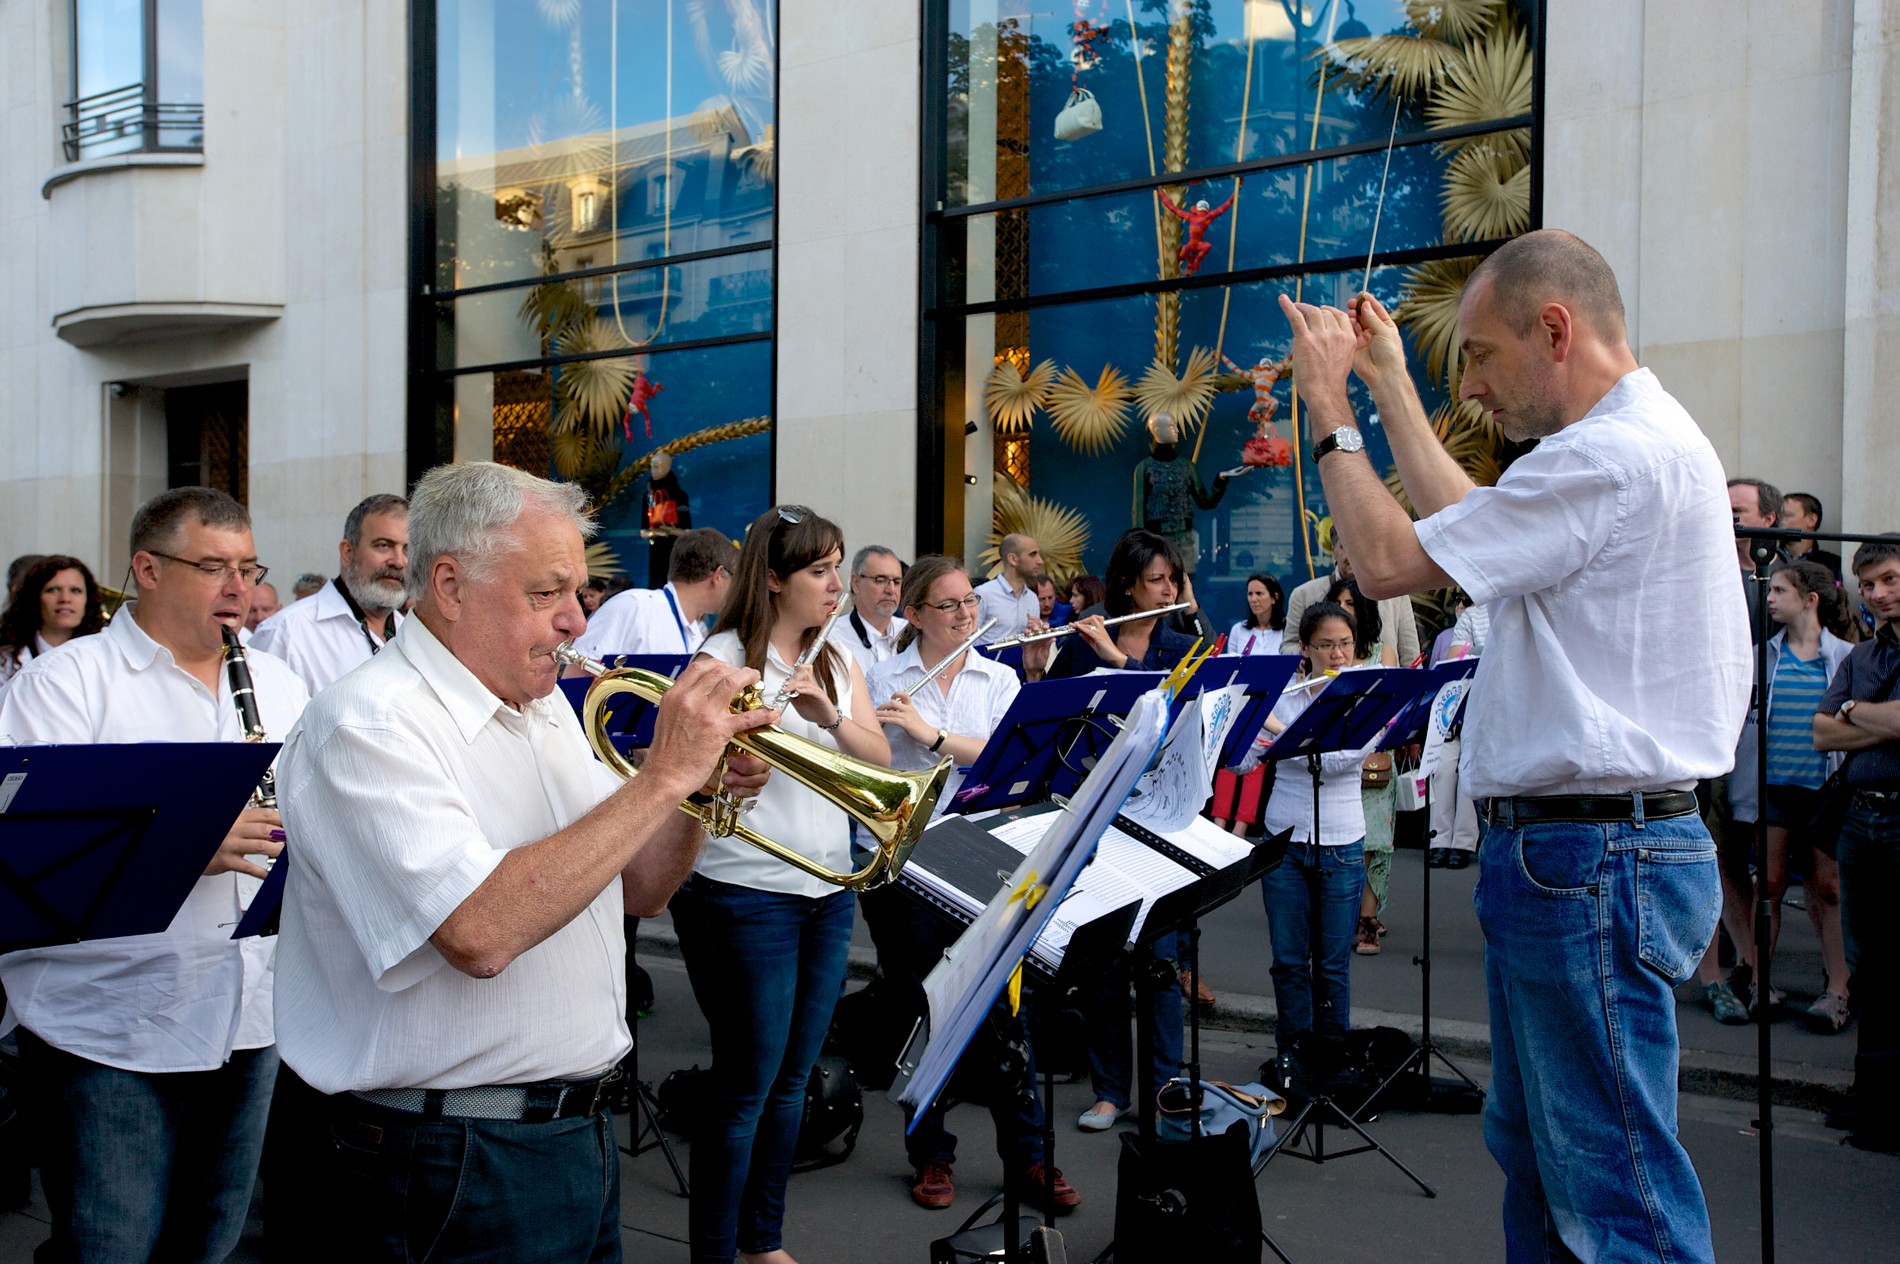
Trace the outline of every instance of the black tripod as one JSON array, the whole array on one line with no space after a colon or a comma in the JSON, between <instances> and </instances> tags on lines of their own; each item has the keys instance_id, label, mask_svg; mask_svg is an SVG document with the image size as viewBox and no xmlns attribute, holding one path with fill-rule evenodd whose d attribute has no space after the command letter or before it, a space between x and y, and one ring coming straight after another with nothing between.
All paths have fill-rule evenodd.
<instances>
[{"instance_id":1,"label":"black tripod","mask_svg":"<svg viewBox=\"0 0 1900 1264\"><path fill-rule=\"evenodd\" d=\"M687 1177L670 1141L659 1125L659 1103L651 1084L641 1079L639 1073L640 1017L630 1002L627 1018L632 1043L630 1051L622 1061L621 1070L625 1078L630 1130L629 1144L619 1147L628 1157L637 1157L657 1147L661 1150L676 1180L680 1198L690 1197ZM633 977L637 976L636 933L639 919L628 916L626 936L627 971L631 998Z\"/></svg>"}]
</instances>

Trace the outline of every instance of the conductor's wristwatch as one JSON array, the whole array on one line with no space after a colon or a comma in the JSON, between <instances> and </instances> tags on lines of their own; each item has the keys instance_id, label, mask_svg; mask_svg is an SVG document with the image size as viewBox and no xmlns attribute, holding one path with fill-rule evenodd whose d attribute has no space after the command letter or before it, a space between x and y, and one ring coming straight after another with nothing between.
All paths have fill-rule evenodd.
<instances>
[{"instance_id":1,"label":"conductor's wristwatch","mask_svg":"<svg viewBox=\"0 0 1900 1264\"><path fill-rule=\"evenodd\" d=\"M1363 451L1365 447L1363 436L1358 429L1350 425L1342 425L1318 441L1312 448L1311 457L1316 466L1323 457L1336 449L1347 452L1356 452Z\"/></svg>"},{"instance_id":2,"label":"conductor's wristwatch","mask_svg":"<svg viewBox=\"0 0 1900 1264\"><path fill-rule=\"evenodd\" d=\"M1854 723L1852 715L1853 710L1857 704L1857 700L1850 699L1843 703L1835 718L1850 724Z\"/></svg>"}]
</instances>

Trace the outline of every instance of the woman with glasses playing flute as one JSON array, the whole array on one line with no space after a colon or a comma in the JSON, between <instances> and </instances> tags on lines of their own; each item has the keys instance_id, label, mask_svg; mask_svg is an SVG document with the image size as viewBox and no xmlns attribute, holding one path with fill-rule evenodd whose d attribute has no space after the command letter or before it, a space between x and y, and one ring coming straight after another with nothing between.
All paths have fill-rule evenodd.
<instances>
[{"instance_id":1,"label":"woman with glasses playing flute","mask_svg":"<svg viewBox=\"0 0 1900 1264\"><path fill-rule=\"evenodd\" d=\"M854 913L853 896L735 839L713 838L670 905L696 1000L709 1024L713 1058L706 1116L691 1148L689 1233L694 1261L790 1264L781 1239L785 1194L809 1079L842 985ZM788 687L798 695L786 704L778 727L862 759L888 765L890 747L871 714L862 673L852 656L819 640L842 595L842 533L835 524L802 507L781 505L760 516L748 530L724 608L701 654L762 672L761 691L769 699ZM836 870L849 870L849 821L843 812L789 776L774 776L760 793L746 825Z\"/></svg>"},{"instance_id":2,"label":"woman with glasses playing flute","mask_svg":"<svg viewBox=\"0 0 1900 1264\"><path fill-rule=\"evenodd\" d=\"M897 642L898 654L872 669L869 690L892 746L893 766L904 770L929 767L947 754L966 767L977 756L1021 689L1014 671L975 652L968 644L978 627L980 601L960 561L932 555L918 560L905 575L901 593L902 614L909 623ZM862 903L887 979L899 989L906 1020L923 1012L922 980L962 929L906 892L890 889L867 894ZM1040 1206L1045 1200L1042 1106L1038 1098L1003 1090L992 1094L991 1111L1005 1177L1024 1199ZM943 1107L934 1105L905 1139L913 1170L912 1199L928 1209L949 1208L955 1196L952 1174L957 1138L945 1129ZM1081 1197L1058 1172L1054 1173L1054 1210L1072 1210ZM1024 645L1024 664L1040 672L1050 653L1049 641ZM951 802L961 776L954 774L939 802L940 809ZM1022 1030L1004 1006L994 1019Z\"/></svg>"}]
</instances>

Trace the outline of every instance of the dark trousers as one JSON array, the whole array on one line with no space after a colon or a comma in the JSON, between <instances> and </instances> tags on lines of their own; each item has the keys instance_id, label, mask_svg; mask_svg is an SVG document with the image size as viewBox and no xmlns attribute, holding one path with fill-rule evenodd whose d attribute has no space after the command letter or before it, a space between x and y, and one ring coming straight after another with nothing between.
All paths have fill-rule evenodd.
<instances>
[{"instance_id":1,"label":"dark trousers","mask_svg":"<svg viewBox=\"0 0 1900 1264\"><path fill-rule=\"evenodd\" d=\"M1856 797L1845 818L1838 846L1844 939L1850 973L1849 990L1859 1014L1858 1048L1854 1066L1858 1132L1900 1139L1900 942L1885 923L1896 891L1900 891L1900 803Z\"/></svg>"},{"instance_id":2,"label":"dark trousers","mask_svg":"<svg viewBox=\"0 0 1900 1264\"><path fill-rule=\"evenodd\" d=\"M152 1073L116 1069L51 1047L21 1028L19 1042L31 1102L40 1124L42 1181L52 1218L52 1238L35 1256L44 1264L145 1264L149 1261L223 1261L238 1244L251 1200L277 1061L275 1048L235 1051L225 1066L208 1071Z\"/></svg>"}]
</instances>

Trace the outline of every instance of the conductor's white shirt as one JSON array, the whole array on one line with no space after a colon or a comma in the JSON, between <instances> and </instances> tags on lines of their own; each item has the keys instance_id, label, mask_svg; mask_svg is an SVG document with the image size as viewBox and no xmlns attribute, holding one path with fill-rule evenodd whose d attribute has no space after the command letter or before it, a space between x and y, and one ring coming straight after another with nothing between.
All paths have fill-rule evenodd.
<instances>
[{"instance_id":1,"label":"conductor's white shirt","mask_svg":"<svg viewBox=\"0 0 1900 1264\"><path fill-rule=\"evenodd\" d=\"M771 777L742 821L747 827L809 857L835 873L851 869L849 819L841 809L787 775L779 773ZM736 838L710 838L694 869L698 874L733 885L814 898L835 894L839 888L809 875ZM854 704L849 657L834 645L828 650L839 697L836 704L841 715L852 716ZM804 718L788 704L777 727L837 750L837 737ZM730 665L744 666L744 650L735 631L717 632L705 642L702 653ZM763 695L770 700L790 675L790 666L769 646L760 684Z\"/></svg>"},{"instance_id":2,"label":"conductor's white shirt","mask_svg":"<svg viewBox=\"0 0 1900 1264\"><path fill-rule=\"evenodd\" d=\"M597 806L620 782L591 753L574 712L558 691L514 711L498 699L416 619L409 619L382 653L316 698L285 747L279 779L285 819L295 850L281 922L279 973L279 1053L305 1081L323 1093L389 1088L455 1088L593 1075L609 1069L631 1046L624 1018L624 956L621 885L617 877L573 920L488 979L475 979L449 966L429 938L496 868L510 849L548 837Z\"/></svg>"},{"instance_id":3,"label":"conductor's white shirt","mask_svg":"<svg viewBox=\"0 0 1900 1264\"><path fill-rule=\"evenodd\" d=\"M1022 688L1014 670L970 650L944 693L941 676L912 697L913 706L925 721L948 732L987 741ZM921 641L916 641L873 671L866 685L874 705L881 705L898 692L908 693L928 668L921 658ZM932 767L945 756L932 751L895 725L883 727L891 746L893 768L914 770ZM951 806L964 774L956 769L937 802L938 815Z\"/></svg>"},{"instance_id":4,"label":"conductor's white shirt","mask_svg":"<svg viewBox=\"0 0 1900 1264\"><path fill-rule=\"evenodd\" d=\"M604 658L616 655L690 655L698 651L706 636L703 623L686 618L672 582L659 589L631 589L609 598L589 619L583 634L575 640L575 649L591 657Z\"/></svg>"},{"instance_id":5,"label":"conductor's white shirt","mask_svg":"<svg viewBox=\"0 0 1900 1264\"><path fill-rule=\"evenodd\" d=\"M1646 368L1626 374L1588 413L1515 461L1495 486L1475 488L1456 504L1415 524L1416 536L1429 556L1487 610L1491 626L1466 710L1460 778L1471 797L1597 793L1688 787L1730 770L1749 694L1750 639L1722 465L1692 418Z\"/></svg>"},{"instance_id":6,"label":"conductor's white shirt","mask_svg":"<svg viewBox=\"0 0 1900 1264\"><path fill-rule=\"evenodd\" d=\"M14 952L0 957L0 974L9 1002L5 1030L17 1022L55 1048L119 1069L147 1072L202 1071L222 1067L232 1051L271 1045L274 937L230 938L261 880L226 871L199 879L165 931ZM225 672L215 695L138 626L129 605L98 635L72 639L56 653L34 659L13 679L0 703L0 732L20 741L68 744L240 741L244 738ZM251 650L247 655L261 721L271 741L289 733L308 698L302 683L285 664L266 653Z\"/></svg>"},{"instance_id":7,"label":"conductor's white shirt","mask_svg":"<svg viewBox=\"0 0 1900 1264\"><path fill-rule=\"evenodd\" d=\"M979 625L993 618L998 622L979 642L984 645L1022 635L1029 620L1040 617L1040 599L1035 589L1026 584L1020 594L1011 589L1005 577L1000 573L974 588L980 600Z\"/></svg>"},{"instance_id":8,"label":"conductor's white shirt","mask_svg":"<svg viewBox=\"0 0 1900 1264\"><path fill-rule=\"evenodd\" d=\"M313 696L356 667L370 659L383 642L358 619L333 580L309 597L290 604L259 624L249 643L284 660L302 679ZM398 626L403 616L395 614Z\"/></svg>"}]
</instances>

